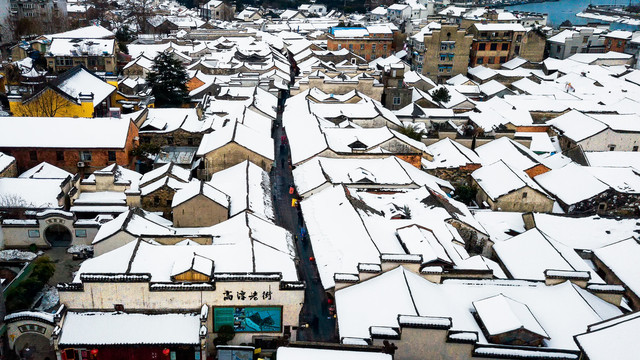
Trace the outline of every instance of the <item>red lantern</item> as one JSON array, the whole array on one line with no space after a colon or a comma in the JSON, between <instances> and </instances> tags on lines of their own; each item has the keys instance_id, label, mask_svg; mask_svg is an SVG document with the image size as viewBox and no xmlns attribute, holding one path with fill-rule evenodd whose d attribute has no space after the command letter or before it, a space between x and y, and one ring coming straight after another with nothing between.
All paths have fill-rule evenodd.
<instances>
[{"instance_id":1,"label":"red lantern","mask_svg":"<svg viewBox=\"0 0 640 360\"><path fill-rule=\"evenodd\" d=\"M91 352L92 355L96 356L98 354L99 350L97 349L92 349Z\"/></svg>"},{"instance_id":2,"label":"red lantern","mask_svg":"<svg viewBox=\"0 0 640 360\"><path fill-rule=\"evenodd\" d=\"M162 350L162 353L166 356L168 356L170 353L170 349L168 348L166 348Z\"/></svg>"}]
</instances>

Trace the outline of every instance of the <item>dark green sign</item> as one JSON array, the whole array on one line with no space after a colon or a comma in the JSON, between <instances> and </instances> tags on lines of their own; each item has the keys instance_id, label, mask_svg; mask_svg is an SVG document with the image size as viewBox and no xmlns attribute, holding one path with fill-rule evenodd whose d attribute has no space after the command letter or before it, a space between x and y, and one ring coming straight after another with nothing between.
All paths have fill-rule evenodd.
<instances>
[{"instance_id":1,"label":"dark green sign","mask_svg":"<svg viewBox=\"0 0 640 360\"><path fill-rule=\"evenodd\" d=\"M224 325L229 325L233 327L236 332L282 332L282 307L214 307L214 331L218 332L219 328Z\"/></svg>"}]
</instances>

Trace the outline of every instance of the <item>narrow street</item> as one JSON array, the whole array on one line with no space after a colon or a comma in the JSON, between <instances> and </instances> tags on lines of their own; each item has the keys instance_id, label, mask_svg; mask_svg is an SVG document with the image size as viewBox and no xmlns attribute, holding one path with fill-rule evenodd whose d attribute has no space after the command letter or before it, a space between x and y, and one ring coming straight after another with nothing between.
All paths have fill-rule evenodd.
<instances>
[{"instance_id":1,"label":"narrow street","mask_svg":"<svg viewBox=\"0 0 640 360\"><path fill-rule=\"evenodd\" d=\"M302 341L317 341L328 342L337 341L335 319L330 315L328 299L319 279L316 264L311 260L313 253L308 236L302 237L301 230L304 225L304 221L297 207L292 207L292 198L298 194L289 195L289 189L294 183L291 169L289 165L290 151L288 141L282 142L282 136L286 135L282 127L282 114L286 95L279 100L276 123L273 133L275 148L275 166L272 172L272 177L274 204L277 225L281 226L297 236L296 247L299 259L298 270L300 278L306 282L305 301L300 318L300 325L309 324L309 328L299 328L297 340Z\"/></svg>"}]
</instances>

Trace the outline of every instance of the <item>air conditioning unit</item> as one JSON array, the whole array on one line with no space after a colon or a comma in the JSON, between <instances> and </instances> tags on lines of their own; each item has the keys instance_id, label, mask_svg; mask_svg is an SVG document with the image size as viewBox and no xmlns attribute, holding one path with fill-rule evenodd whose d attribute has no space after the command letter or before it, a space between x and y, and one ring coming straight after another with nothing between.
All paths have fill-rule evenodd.
<instances>
[{"instance_id":1,"label":"air conditioning unit","mask_svg":"<svg viewBox=\"0 0 640 360\"><path fill-rule=\"evenodd\" d=\"M80 161L82 162L77 162L77 166L78 168L82 168L85 167L85 162L84 162Z\"/></svg>"}]
</instances>

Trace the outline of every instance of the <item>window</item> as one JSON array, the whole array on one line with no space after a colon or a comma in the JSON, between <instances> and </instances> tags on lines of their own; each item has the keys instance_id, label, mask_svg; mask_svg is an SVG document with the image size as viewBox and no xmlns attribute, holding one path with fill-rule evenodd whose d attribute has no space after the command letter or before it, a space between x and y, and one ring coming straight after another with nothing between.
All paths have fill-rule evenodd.
<instances>
[{"instance_id":1,"label":"window","mask_svg":"<svg viewBox=\"0 0 640 360\"><path fill-rule=\"evenodd\" d=\"M440 61L446 61L447 58L445 54L440 54Z\"/></svg>"},{"instance_id":2,"label":"window","mask_svg":"<svg viewBox=\"0 0 640 360\"><path fill-rule=\"evenodd\" d=\"M478 57L476 60L476 64L483 64L484 58L482 57Z\"/></svg>"},{"instance_id":3,"label":"window","mask_svg":"<svg viewBox=\"0 0 640 360\"><path fill-rule=\"evenodd\" d=\"M114 304L114 308L116 312L117 311L121 312L125 310L125 309L123 304Z\"/></svg>"},{"instance_id":4,"label":"window","mask_svg":"<svg viewBox=\"0 0 640 360\"><path fill-rule=\"evenodd\" d=\"M40 231L38 230L28 230L28 237L31 238L39 238L40 236Z\"/></svg>"},{"instance_id":5,"label":"window","mask_svg":"<svg viewBox=\"0 0 640 360\"><path fill-rule=\"evenodd\" d=\"M108 161L116 161L116 152L114 151L108 151Z\"/></svg>"},{"instance_id":6,"label":"window","mask_svg":"<svg viewBox=\"0 0 640 360\"><path fill-rule=\"evenodd\" d=\"M33 151L29 151L29 157L31 161L37 161L37 151L35 151L31 150Z\"/></svg>"},{"instance_id":7,"label":"window","mask_svg":"<svg viewBox=\"0 0 640 360\"><path fill-rule=\"evenodd\" d=\"M633 146L632 151L637 152L639 147L637 146Z\"/></svg>"},{"instance_id":8,"label":"window","mask_svg":"<svg viewBox=\"0 0 640 360\"><path fill-rule=\"evenodd\" d=\"M606 210L606 203L599 203L598 208L598 210L602 210L600 211Z\"/></svg>"},{"instance_id":9,"label":"window","mask_svg":"<svg viewBox=\"0 0 640 360\"><path fill-rule=\"evenodd\" d=\"M493 57L489 57L488 60L488 64L494 64L494 59Z\"/></svg>"},{"instance_id":10,"label":"window","mask_svg":"<svg viewBox=\"0 0 640 360\"><path fill-rule=\"evenodd\" d=\"M516 40L516 42L521 42L522 38L522 35L517 35Z\"/></svg>"},{"instance_id":11,"label":"window","mask_svg":"<svg viewBox=\"0 0 640 360\"><path fill-rule=\"evenodd\" d=\"M376 49L376 44L372 44L372 51L373 53Z\"/></svg>"},{"instance_id":12,"label":"window","mask_svg":"<svg viewBox=\"0 0 640 360\"><path fill-rule=\"evenodd\" d=\"M386 53L387 49L387 44L384 44L383 47L383 49Z\"/></svg>"},{"instance_id":13,"label":"window","mask_svg":"<svg viewBox=\"0 0 640 360\"><path fill-rule=\"evenodd\" d=\"M92 159L92 155L91 151L80 151L80 160L86 162L90 162Z\"/></svg>"},{"instance_id":14,"label":"window","mask_svg":"<svg viewBox=\"0 0 640 360\"><path fill-rule=\"evenodd\" d=\"M342 45L340 44L338 44L338 50L341 50L342 49Z\"/></svg>"},{"instance_id":15,"label":"window","mask_svg":"<svg viewBox=\"0 0 640 360\"><path fill-rule=\"evenodd\" d=\"M616 145L612 144L608 146L609 151L614 151L616 147Z\"/></svg>"},{"instance_id":16,"label":"window","mask_svg":"<svg viewBox=\"0 0 640 360\"><path fill-rule=\"evenodd\" d=\"M588 37L584 36L586 37L583 37L582 42L584 44L586 44L588 41Z\"/></svg>"},{"instance_id":17,"label":"window","mask_svg":"<svg viewBox=\"0 0 640 360\"><path fill-rule=\"evenodd\" d=\"M187 139L187 143L189 146L193 146L194 144L194 138L190 137Z\"/></svg>"},{"instance_id":18,"label":"window","mask_svg":"<svg viewBox=\"0 0 640 360\"><path fill-rule=\"evenodd\" d=\"M170 136L166 138L167 144L169 145L173 145L174 143L174 138Z\"/></svg>"},{"instance_id":19,"label":"window","mask_svg":"<svg viewBox=\"0 0 640 360\"><path fill-rule=\"evenodd\" d=\"M497 50L497 45L499 44L495 43L491 43L490 46L490 50L493 51Z\"/></svg>"},{"instance_id":20,"label":"window","mask_svg":"<svg viewBox=\"0 0 640 360\"><path fill-rule=\"evenodd\" d=\"M445 43L441 43L440 51L441 50L447 50L447 44Z\"/></svg>"},{"instance_id":21,"label":"window","mask_svg":"<svg viewBox=\"0 0 640 360\"><path fill-rule=\"evenodd\" d=\"M623 41L618 41L618 47L622 47L623 45Z\"/></svg>"},{"instance_id":22,"label":"window","mask_svg":"<svg viewBox=\"0 0 640 360\"><path fill-rule=\"evenodd\" d=\"M84 229L76 229L75 232L75 236L78 237L83 238L87 237L87 231Z\"/></svg>"},{"instance_id":23,"label":"window","mask_svg":"<svg viewBox=\"0 0 640 360\"><path fill-rule=\"evenodd\" d=\"M166 206L171 207L172 200L170 199L168 200L166 200Z\"/></svg>"},{"instance_id":24,"label":"window","mask_svg":"<svg viewBox=\"0 0 640 360\"><path fill-rule=\"evenodd\" d=\"M517 44L514 48L514 52L517 56L519 54L520 50L520 46L518 45Z\"/></svg>"},{"instance_id":25,"label":"window","mask_svg":"<svg viewBox=\"0 0 640 360\"><path fill-rule=\"evenodd\" d=\"M559 53L563 52L562 51L562 46L558 45L557 48L556 52L557 51Z\"/></svg>"},{"instance_id":26,"label":"window","mask_svg":"<svg viewBox=\"0 0 640 360\"><path fill-rule=\"evenodd\" d=\"M360 45L360 50L364 50L365 49L365 45L363 44Z\"/></svg>"},{"instance_id":27,"label":"window","mask_svg":"<svg viewBox=\"0 0 640 360\"><path fill-rule=\"evenodd\" d=\"M572 54L576 54L578 49L578 47L576 46L572 46L570 50L571 55Z\"/></svg>"},{"instance_id":28,"label":"window","mask_svg":"<svg viewBox=\"0 0 640 360\"><path fill-rule=\"evenodd\" d=\"M501 48L501 50L506 51L504 50L508 50L509 46L509 44L507 43L502 43Z\"/></svg>"},{"instance_id":29,"label":"window","mask_svg":"<svg viewBox=\"0 0 640 360\"><path fill-rule=\"evenodd\" d=\"M59 161L64 161L64 152L62 151L56 151L56 160Z\"/></svg>"},{"instance_id":30,"label":"window","mask_svg":"<svg viewBox=\"0 0 640 360\"><path fill-rule=\"evenodd\" d=\"M523 192L522 194L522 198L524 199L527 198L527 194L528 196L527 192Z\"/></svg>"},{"instance_id":31,"label":"window","mask_svg":"<svg viewBox=\"0 0 640 360\"><path fill-rule=\"evenodd\" d=\"M500 61L501 64L506 62L507 60L507 58L505 57L500 57L499 61Z\"/></svg>"},{"instance_id":32,"label":"window","mask_svg":"<svg viewBox=\"0 0 640 360\"><path fill-rule=\"evenodd\" d=\"M153 200L154 204L154 206L158 206L160 203L160 198L158 196L154 196Z\"/></svg>"},{"instance_id":33,"label":"window","mask_svg":"<svg viewBox=\"0 0 640 360\"><path fill-rule=\"evenodd\" d=\"M484 51L486 48L486 44L484 43L480 43L478 46L478 50L480 51Z\"/></svg>"},{"instance_id":34,"label":"window","mask_svg":"<svg viewBox=\"0 0 640 360\"><path fill-rule=\"evenodd\" d=\"M353 51L353 44L349 44L349 50L352 51Z\"/></svg>"},{"instance_id":35,"label":"window","mask_svg":"<svg viewBox=\"0 0 640 360\"><path fill-rule=\"evenodd\" d=\"M393 100L393 105L400 105L401 101L401 98L399 97L394 97Z\"/></svg>"},{"instance_id":36,"label":"window","mask_svg":"<svg viewBox=\"0 0 640 360\"><path fill-rule=\"evenodd\" d=\"M480 36L483 37L487 37L487 32L481 32Z\"/></svg>"}]
</instances>

